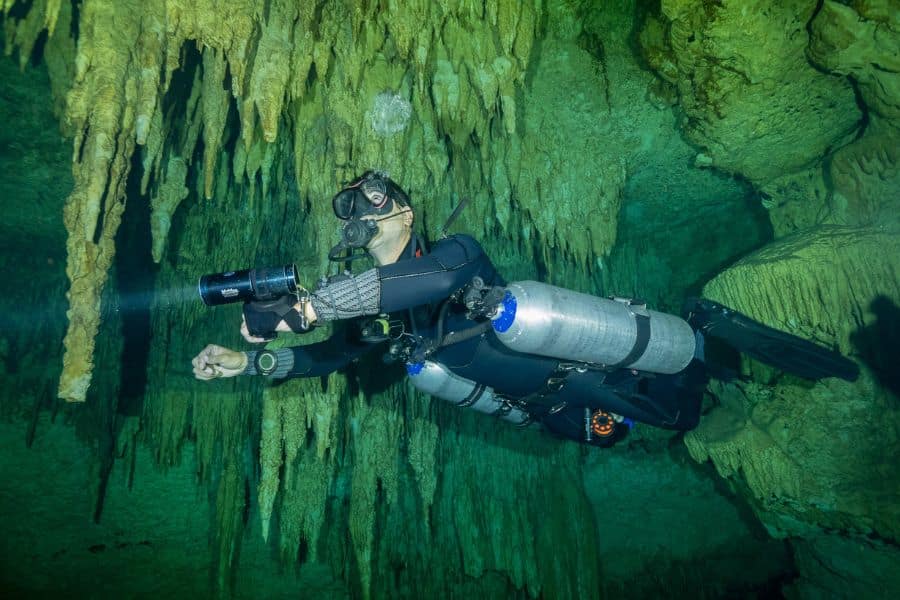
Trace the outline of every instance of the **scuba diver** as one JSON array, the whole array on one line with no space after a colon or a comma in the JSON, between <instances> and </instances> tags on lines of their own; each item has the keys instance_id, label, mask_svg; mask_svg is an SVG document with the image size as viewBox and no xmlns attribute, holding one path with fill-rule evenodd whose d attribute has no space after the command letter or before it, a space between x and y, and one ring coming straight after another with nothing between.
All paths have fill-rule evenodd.
<instances>
[{"instance_id":1,"label":"scuba diver","mask_svg":"<svg viewBox=\"0 0 900 600\"><path fill-rule=\"evenodd\" d=\"M328 321L349 321L323 342L281 349L241 352L210 344L192 360L195 377L202 380L241 375L262 375L270 378L317 377L339 370L379 347L386 362L403 362L415 387L435 397L490 414L523 428L537 422L554 434L595 446L610 447L625 437L636 422L673 430L690 430L698 425L703 397L710 375L723 373L706 363L707 341L713 340L782 370L810 379L836 376L852 381L858 376L857 364L830 350L766 326L706 298L686 301L682 318L648 309L643 303L623 298L599 298L532 281L506 283L479 245L470 235L445 235L464 203L456 207L440 238L429 251L412 231L413 213L408 195L384 173L368 171L339 191L332 199L333 213L342 222L341 241L328 253L331 260L344 263L369 254L376 266L354 276L347 272L322 279L313 292L296 285L296 272L292 265L273 278L269 269L237 272L247 283L235 286L233 272L200 278L200 295L208 305L245 299L241 332L250 343L264 342L280 331L302 333ZM288 282L288 293L260 293L280 279Z\"/></svg>"}]
</instances>

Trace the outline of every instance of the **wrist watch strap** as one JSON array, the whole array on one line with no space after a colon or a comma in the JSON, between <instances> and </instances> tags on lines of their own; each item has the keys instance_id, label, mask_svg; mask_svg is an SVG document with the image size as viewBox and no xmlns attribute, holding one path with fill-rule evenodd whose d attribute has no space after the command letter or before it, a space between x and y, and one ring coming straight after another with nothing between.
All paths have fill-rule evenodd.
<instances>
[{"instance_id":1,"label":"wrist watch strap","mask_svg":"<svg viewBox=\"0 0 900 600\"><path fill-rule=\"evenodd\" d=\"M291 348L282 348L275 350L249 351L244 353L248 356L247 366L242 374L247 375L261 375L274 378L285 378L294 366L294 356Z\"/></svg>"}]
</instances>

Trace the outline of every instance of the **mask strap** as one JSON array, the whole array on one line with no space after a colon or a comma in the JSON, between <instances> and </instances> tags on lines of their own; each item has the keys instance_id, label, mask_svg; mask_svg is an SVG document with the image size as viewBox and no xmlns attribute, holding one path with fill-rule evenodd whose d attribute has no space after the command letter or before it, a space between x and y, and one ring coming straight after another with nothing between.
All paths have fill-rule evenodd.
<instances>
[{"instance_id":1,"label":"mask strap","mask_svg":"<svg viewBox=\"0 0 900 600\"><path fill-rule=\"evenodd\" d=\"M407 207L402 210L392 214L382 217L374 219L369 219L372 221L378 222L396 217L401 215L405 213L410 213L413 211Z\"/></svg>"}]
</instances>

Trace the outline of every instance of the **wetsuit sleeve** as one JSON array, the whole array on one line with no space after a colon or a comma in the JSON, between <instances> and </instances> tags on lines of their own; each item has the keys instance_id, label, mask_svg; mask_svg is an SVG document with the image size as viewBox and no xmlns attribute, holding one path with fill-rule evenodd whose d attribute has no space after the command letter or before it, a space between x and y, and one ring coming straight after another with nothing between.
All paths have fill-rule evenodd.
<instances>
[{"instance_id":1,"label":"wetsuit sleeve","mask_svg":"<svg viewBox=\"0 0 900 600\"><path fill-rule=\"evenodd\" d=\"M345 367L358 358L372 350L377 345L360 343L354 344L332 337L325 341L310 345L291 348L294 362L292 369L287 373L287 377L314 377L326 375Z\"/></svg>"},{"instance_id":2,"label":"wetsuit sleeve","mask_svg":"<svg viewBox=\"0 0 900 600\"><path fill-rule=\"evenodd\" d=\"M352 318L358 316L394 312L443 300L469 282L473 276L481 272L494 272L480 245L469 236L456 235L439 242L429 254L416 258L409 258L325 285L311 294L311 301L318 319L325 321Z\"/></svg>"},{"instance_id":3,"label":"wetsuit sleeve","mask_svg":"<svg viewBox=\"0 0 900 600\"><path fill-rule=\"evenodd\" d=\"M429 254L419 258L402 260L396 263L379 268L379 276L381 283L381 307L383 312L391 312L440 301L467 284L483 267L488 260L482 248L473 238L463 235L456 235L439 242Z\"/></svg>"},{"instance_id":4,"label":"wetsuit sleeve","mask_svg":"<svg viewBox=\"0 0 900 600\"><path fill-rule=\"evenodd\" d=\"M271 353L277 360L277 364L269 376L276 379L298 377L315 377L327 375L343 368L379 345L351 340L344 332L333 335L324 341L306 345L279 349ZM262 374L256 366L256 361L259 351L247 352L249 364L244 374Z\"/></svg>"}]
</instances>

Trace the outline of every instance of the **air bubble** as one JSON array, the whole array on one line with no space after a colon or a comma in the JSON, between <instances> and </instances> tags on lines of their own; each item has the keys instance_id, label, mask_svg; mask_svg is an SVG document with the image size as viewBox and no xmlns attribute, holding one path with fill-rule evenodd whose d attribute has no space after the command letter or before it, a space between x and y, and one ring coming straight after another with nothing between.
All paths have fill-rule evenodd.
<instances>
[{"instance_id":1,"label":"air bubble","mask_svg":"<svg viewBox=\"0 0 900 600\"><path fill-rule=\"evenodd\" d=\"M368 114L371 126L374 132L381 137L389 137L404 130L408 125L412 110L410 102L398 94L388 91L378 94L375 98L372 111Z\"/></svg>"}]
</instances>

